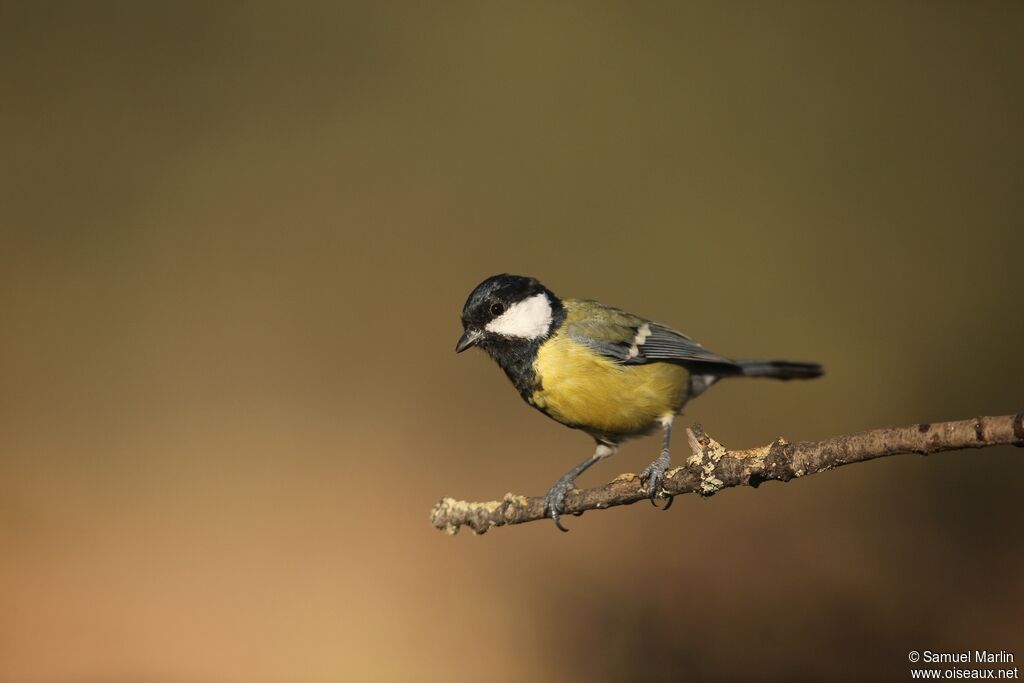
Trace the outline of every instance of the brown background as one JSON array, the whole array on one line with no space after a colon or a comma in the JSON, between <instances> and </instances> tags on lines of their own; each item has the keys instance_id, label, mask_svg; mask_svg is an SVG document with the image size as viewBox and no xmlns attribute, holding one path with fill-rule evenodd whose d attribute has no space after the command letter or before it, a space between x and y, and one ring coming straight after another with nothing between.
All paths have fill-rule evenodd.
<instances>
[{"instance_id":1,"label":"brown background","mask_svg":"<svg viewBox=\"0 0 1024 683\"><path fill-rule=\"evenodd\" d=\"M1021 411L1024 380L1021 255L1024 206L1024 8L1018 3L441 4L274 5L270 4L0 3L0 669L0 681L677 680L908 679L908 650L1009 649L1024 659L1024 563L1020 452L1011 448L877 461L791 483L680 499L668 514L641 505L569 519L565 536L546 523L450 538L430 528L426 513L441 495L488 500L509 490L537 495L591 450L589 440L528 410L483 353L453 354L463 299L481 278L503 270L536 275L564 296L591 296L682 328L721 354L820 360L830 374L812 383L737 382L715 388L687 415L729 446L821 437L879 426ZM630 444L580 482L591 486L645 465L658 450L651 438Z\"/></svg>"}]
</instances>

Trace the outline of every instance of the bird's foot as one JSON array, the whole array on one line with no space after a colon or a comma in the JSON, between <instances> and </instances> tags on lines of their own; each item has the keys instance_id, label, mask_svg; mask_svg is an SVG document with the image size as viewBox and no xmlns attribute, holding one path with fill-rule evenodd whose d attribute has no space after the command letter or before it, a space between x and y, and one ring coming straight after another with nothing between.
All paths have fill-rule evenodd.
<instances>
[{"instance_id":1,"label":"bird's foot","mask_svg":"<svg viewBox=\"0 0 1024 683\"><path fill-rule=\"evenodd\" d=\"M663 477L669 466L670 462L670 454L668 450L663 450L658 458L647 466L640 474L641 483L645 485L650 499L653 505L657 508L656 498L663 493L662 486ZM667 503L663 509L666 510L670 507L674 499L673 497L667 495Z\"/></svg>"},{"instance_id":2,"label":"bird's foot","mask_svg":"<svg viewBox=\"0 0 1024 683\"><path fill-rule=\"evenodd\" d=\"M567 475L559 479L553 487L549 490L544 499L545 503L544 514L552 518L557 528L566 533L569 530L560 524L560 515L565 512L564 503L567 493L574 490L575 478Z\"/></svg>"}]
</instances>

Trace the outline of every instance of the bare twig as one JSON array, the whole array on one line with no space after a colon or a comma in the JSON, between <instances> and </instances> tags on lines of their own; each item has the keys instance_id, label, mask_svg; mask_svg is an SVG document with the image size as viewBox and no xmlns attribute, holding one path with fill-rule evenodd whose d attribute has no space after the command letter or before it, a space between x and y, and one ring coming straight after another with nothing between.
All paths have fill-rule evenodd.
<instances>
[{"instance_id":1,"label":"bare twig","mask_svg":"<svg viewBox=\"0 0 1024 683\"><path fill-rule=\"evenodd\" d=\"M1003 445L1024 446L1024 413L1013 416L990 416L964 420L879 429L812 442L790 443L781 438L766 446L746 450L730 451L704 433L699 424L686 431L693 454L684 465L667 472L660 495L667 498L693 492L709 496L724 488L743 485L756 486L767 480L789 481L794 478L825 471L844 465L897 454L912 453L926 454L943 451ZM509 493L501 501L469 502L444 497L431 511L431 522L437 528L454 535L461 526L468 526L476 533L483 533L492 527L533 521L544 518L544 498L519 496ZM622 474L603 487L571 491L565 501L566 513L579 515L585 511L635 503L648 497L637 474Z\"/></svg>"}]
</instances>

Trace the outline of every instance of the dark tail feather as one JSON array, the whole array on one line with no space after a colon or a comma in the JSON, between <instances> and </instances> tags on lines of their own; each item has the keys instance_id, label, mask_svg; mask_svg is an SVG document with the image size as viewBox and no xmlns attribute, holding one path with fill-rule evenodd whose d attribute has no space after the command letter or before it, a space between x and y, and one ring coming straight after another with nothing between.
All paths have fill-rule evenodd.
<instances>
[{"instance_id":1,"label":"dark tail feather","mask_svg":"<svg viewBox=\"0 0 1024 683\"><path fill-rule=\"evenodd\" d=\"M816 363L809 363L778 360L772 361L746 360L744 361L735 361L742 370L742 375L750 377L765 377L783 380L796 379L811 379L824 375L824 368Z\"/></svg>"}]
</instances>

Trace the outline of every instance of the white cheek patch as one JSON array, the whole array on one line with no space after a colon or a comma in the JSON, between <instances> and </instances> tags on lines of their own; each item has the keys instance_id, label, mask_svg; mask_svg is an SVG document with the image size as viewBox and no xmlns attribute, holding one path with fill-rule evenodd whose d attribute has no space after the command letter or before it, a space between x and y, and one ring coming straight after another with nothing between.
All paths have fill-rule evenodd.
<instances>
[{"instance_id":1,"label":"white cheek patch","mask_svg":"<svg viewBox=\"0 0 1024 683\"><path fill-rule=\"evenodd\" d=\"M536 339L548 333L552 320L552 307L545 293L540 293L512 305L504 313L487 324L485 328L487 332L515 338Z\"/></svg>"}]
</instances>

